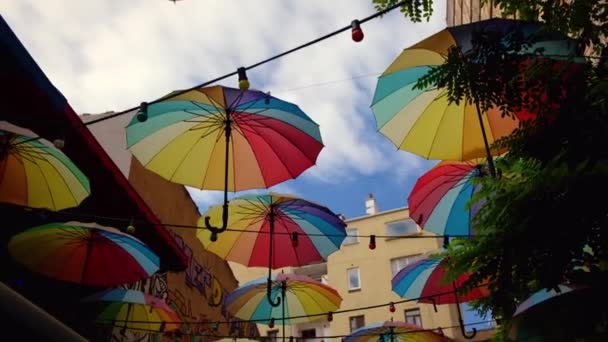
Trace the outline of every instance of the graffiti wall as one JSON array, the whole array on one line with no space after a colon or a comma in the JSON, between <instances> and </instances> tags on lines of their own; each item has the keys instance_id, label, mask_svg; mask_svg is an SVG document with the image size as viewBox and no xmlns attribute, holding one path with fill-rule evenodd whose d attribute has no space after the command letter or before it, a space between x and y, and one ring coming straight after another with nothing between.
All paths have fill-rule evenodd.
<instances>
[{"instance_id":1,"label":"graffiti wall","mask_svg":"<svg viewBox=\"0 0 608 342\"><path fill-rule=\"evenodd\" d=\"M196 230L191 228L170 228L174 239L188 258L187 268L180 272L169 272L157 274L150 278L127 286L130 288L143 291L162 299L176 311L184 323L178 332L160 334L114 329L111 340L122 341L171 341L175 340L192 341L202 340L203 336L259 336L257 326L246 322L241 322L227 312L223 305L225 296L237 287L238 283L226 261L207 251L196 237ZM183 186L168 182L145 169L133 158L129 176L129 180L156 215L162 222L195 227L200 214ZM214 322L223 322L216 326Z\"/></svg>"}]
</instances>

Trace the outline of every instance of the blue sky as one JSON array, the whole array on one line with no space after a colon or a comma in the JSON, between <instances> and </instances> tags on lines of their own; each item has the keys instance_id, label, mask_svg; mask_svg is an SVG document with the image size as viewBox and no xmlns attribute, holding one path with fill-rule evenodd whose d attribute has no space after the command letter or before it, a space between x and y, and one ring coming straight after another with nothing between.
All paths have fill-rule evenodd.
<instances>
[{"instance_id":1,"label":"blue sky","mask_svg":"<svg viewBox=\"0 0 608 342\"><path fill-rule=\"evenodd\" d=\"M170 2L165 0L47 1L4 1L0 6L4 17L45 72L79 113L100 113L110 110L119 111L159 97L175 89L190 87L233 71L240 66L252 64L347 25L354 19L365 17L375 12L370 0L246 1L227 0ZM396 148L376 130L373 115L369 108L377 77L403 49L445 27L445 3L437 0L435 14L429 23L411 23L397 11L362 25L366 37L359 43L354 43L347 32L247 72L253 88L269 91L275 96L296 103L319 124L325 145L315 165L296 179L273 187L273 191L291 193L327 206L336 212L352 217L364 215L364 202L369 192L373 193L381 210L405 206L407 197L416 179L433 163ZM202 211L221 200L221 192L189 190ZM219 83L236 88L237 80L234 76Z\"/></svg>"}]
</instances>

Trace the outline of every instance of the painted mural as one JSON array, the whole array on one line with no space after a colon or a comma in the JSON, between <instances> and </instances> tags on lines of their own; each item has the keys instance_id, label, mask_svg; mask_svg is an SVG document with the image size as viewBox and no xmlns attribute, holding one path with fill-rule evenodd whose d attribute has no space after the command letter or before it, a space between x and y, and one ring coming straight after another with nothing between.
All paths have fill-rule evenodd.
<instances>
[{"instance_id":1,"label":"painted mural","mask_svg":"<svg viewBox=\"0 0 608 342\"><path fill-rule=\"evenodd\" d=\"M173 237L188 259L188 267L182 272L156 274L145 280L125 286L127 288L145 292L162 299L176 311L184 322L194 322L189 324L183 324L178 332L161 334L159 333L141 332L116 328L112 332L112 341L131 341L146 342L184 340L191 341L203 341L203 337L216 335L223 336L258 336L259 332L255 324L240 321L230 314L222 304L228 291L221 283L219 279L210 272L209 268L204 266L197 261L191 248L178 233L172 232ZM229 322L226 330L226 324L216 325L214 320L204 314L200 314L201 311L208 312L216 309L220 314L221 322ZM181 282L189 289L198 292L195 296L182 292L184 287L171 283L176 281ZM201 306L209 309L200 310Z\"/></svg>"}]
</instances>

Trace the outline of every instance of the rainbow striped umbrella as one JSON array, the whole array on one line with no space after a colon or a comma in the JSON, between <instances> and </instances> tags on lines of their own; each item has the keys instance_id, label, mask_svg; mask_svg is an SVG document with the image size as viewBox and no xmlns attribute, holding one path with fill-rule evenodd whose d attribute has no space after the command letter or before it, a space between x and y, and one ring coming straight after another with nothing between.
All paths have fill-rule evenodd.
<instances>
[{"instance_id":1,"label":"rainbow striped umbrella","mask_svg":"<svg viewBox=\"0 0 608 342\"><path fill-rule=\"evenodd\" d=\"M489 293L486 287L478 287L463 295L456 296L455 289L459 287L469 278L470 274L465 274L461 276L453 283L445 282L447 271L446 258L426 257L415 261L398 272L392 279L392 290L404 299L417 299L420 303L443 304L452 304L460 302L465 302L486 297Z\"/></svg>"},{"instance_id":2,"label":"rainbow striped umbrella","mask_svg":"<svg viewBox=\"0 0 608 342\"><path fill-rule=\"evenodd\" d=\"M31 270L54 279L90 286L107 287L130 283L147 278L159 269L159 258L142 242L132 236L121 232L113 228L105 227L92 223L68 222L66 223L51 223L31 228L12 237L8 245L9 252L15 259Z\"/></svg>"},{"instance_id":3,"label":"rainbow striped umbrella","mask_svg":"<svg viewBox=\"0 0 608 342\"><path fill-rule=\"evenodd\" d=\"M485 169L488 163L480 159L476 159L464 162L458 161L442 161L428 171L418 179L408 198L408 203L410 210L410 216L424 229L439 235L466 236L473 234L471 223L474 214L478 211L481 204L477 203L470 208L466 206L475 193L479 192L480 186L472 183L474 178L489 174Z\"/></svg>"},{"instance_id":4,"label":"rainbow striped umbrella","mask_svg":"<svg viewBox=\"0 0 608 342\"><path fill-rule=\"evenodd\" d=\"M171 181L200 189L234 191L265 188L296 177L314 164L323 145L318 125L313 121L297 106L259 91L235 89L221 86L194 89L178 95L169 94L159 102L143 106L141 114L133 118L126 128L128 149L148 169Z\"/></svg>"},{"instance_id":5,"label":"rainbow striped umbrella","mask_svg":"<svg viewBox=\"0 0 608 342\"><path fill-rule=\"evenodd\" d=\"M473 102L467 99L458 103L450 103L447 95L449 91L444 87L438 87L434 84L419 89L415 87L419 79L435 67L444 64L449 49L458 48L464 55L472 49L475 34L480 32L498 34L508 39L509 35L520 33L525 37L535 41L521 54L533 54L538 49L543 49L546 56L566 56L576 55L577 44L565 35L547 30L539 23L507 19L490 19L469 24L446 28L403 51L383 73L379 78L371 106L376 120L377 129L400 149L416 154L428 159L445 160L467 160L479 157L488 157L486 147L491 145L498 139L508 135L520 124L517 118L503 118L500 108L492 108L481 115ZM517 117L525 116L529 117L531 113L515 113ZM490 151L491 154L499 154L505 151ZM486 137L482 134L482 126L485 131Z\"/></svg>"},{"instance_id":6,"label":"rainbow striped umbrella","mask_svg":"<svg viewBox=\"0 0 608 342\"><path fill-rule=\"evenodd\" d=\"M452 341L453 340L433 331L425 330L421 327L404 322L398 321L386 321L381 323L373 323L357 329L344 339L344 342L373 342L377 341L386 342L442 342Z\"/></svg>"},{"instance_id":7,"label":"rainbow striped umbrella","mask_svg":"<svg viewBox=\"0 0 608 342\"><path fill-rule=\"evenodd\" d=\"M582 289L587 288L587 286L579 285L563 284L558 285L559 292L554 289L544 289L536 292L524 301L520 303L515 312L513 316L519 315L523 313L532 307L539 304L557 297L570 293L570 292Z\"/></svg>"},{"instance_id":8,"label":"rainbow striped umbrella","mask_svg":"<svg viewBox=\"0 0 608 342\"><path fill-rule=\"evenodd\" d=\"M7 123L0 121L0 202L8 203L33 208L43 208L55 211L78 206L90 193L90 187L89 180L67 156L48 141L40 138L30 132Z\"/></svg>"},{"instance_id":9,"label":"rainbow striped umbrella","mask_svg":"<svg viewBox=\"0 0 608 342\"><path fill-rule=\"evenodd\" d=\"M112 324L116 327L124 327L130 329L153 331L173 331L179 329L181 320L176 312L163 301L158 298L140 291L125 289L112 289L98 293L84 299L84 301L94 301L109 302L101 314L97 317L96 322L103 324Z\"/></svg>"},{"instance_id":10,"label":"rainbow striped umbrella","mask_svg":"<svg viewBox=\"0 0 608 342\"><path fill-rule=\"evenodd\" d=\"M228 224L229 230L223 233L219 241L213 241L211 232L202 229L197 231L197 235L207 250L225 259L248 266L268 267L273 269L289 266L300 266L326 260L329 255L339 249L346 235L345 224L338 216L325 207L290 195L269 193L265 194L244 195L231 200L228 210L229 215ZM210 217L212 222L220 222L223 208L219 205L210 208L204 217ZM203 225L201 217L198 225Z\"/></svg>"},{"instance_id":11,"label":"rainbow striped umbrella","mask_svg":"<svg viewBox=\"0 0 608 342\"><path fill-rule=\"evenodd\" d=\"M284 325L304 323L326 318L325 314L337 310L340 306L342 299L338 292L334 289L305 275L279 273L272 276L271 290L270 295L274 301L282 297L282 306L273 306L267 300L267 277L262 277L244 284L227 296L225 303L226 309L240 319L247 320L259 320L259 323L268 323L273 318ZM281 294L285 283L285 296Z\"/></svg>"}]
</instances>

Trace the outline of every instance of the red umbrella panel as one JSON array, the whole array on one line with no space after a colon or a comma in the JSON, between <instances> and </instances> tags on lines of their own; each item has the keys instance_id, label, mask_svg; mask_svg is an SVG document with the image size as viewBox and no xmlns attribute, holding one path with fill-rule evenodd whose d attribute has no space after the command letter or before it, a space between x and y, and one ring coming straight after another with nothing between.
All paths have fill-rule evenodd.
<instances>
[{"instance_id":1,"label":"red umbrella panel","mask_svg":"<svg viewBox=\"0 0 608 342\"><path fill-rule=\"evenodd\" d=\"M467 273L462 275L452 283L445 281L447 272L447 260L444 258L422 258L404 268L393 277L392 282L392 287L393 291L403 298L410 299L415 299L419 298L417 302L433 304L455 304L461 302L466 302L483 298L489 295L487 287L478 287L465 294L460 294L456 295L455 289L460 288L464 282L466 282L471 275Z\"/></svg>"},{"instance_id":2,"label":"red umbrella panel","mask_svg":"<svg viewBox=\"0 0 608 342\"><path fill-rule=\"evenodd\" d=\"M481 188L472 181L476 177L489 176L488 164L481 158L464 162L458 161L442 161L418 179L408 199L408 203L410 210L410 216L424 229L439 235L462 236L468 236L473 235L471 220L482 204L481 201L468 208L467 205L476 192Z\"/></svg>"}]
</instances>

